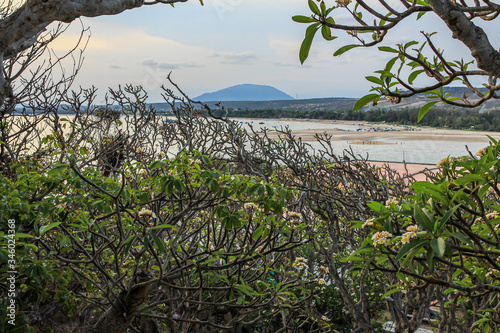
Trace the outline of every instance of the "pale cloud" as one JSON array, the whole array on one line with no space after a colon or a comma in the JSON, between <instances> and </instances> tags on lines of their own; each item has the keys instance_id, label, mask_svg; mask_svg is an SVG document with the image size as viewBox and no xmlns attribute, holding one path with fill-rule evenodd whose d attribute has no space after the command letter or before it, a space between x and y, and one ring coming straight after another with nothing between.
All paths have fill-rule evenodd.
<instances>
[{"instance_id":1,"label":"pale cloud","mask_svg":"<svg viewBox=\"0 0 500 333\"><path fill-rule=\"evenodd\" d=\"M143 67L144 66L149 67L155 69L167 69L171 70L176 69L183 67L190 68L194 68L203 67L203 65L199 65L191 63L171 63L159 62L152 59L147 59L142 62Z\"/></svg>"},{"instance_id":2,"label":"pale cloud","mask_svg":"<svg viewBox=\"0 0 500 333\"><path fill-rule=\"evenodd\" d=\"M290 57L291 55L296 56L299 51L301 43L301 39L294 39L274 37L270 37L268 43L269 47L278 55L286 57Z\"/></svg>"},{"instance_id":3,"label":"pale cloud","mask_svg":"<svg viewBox=\"0 0 500 333\"><path fill-rule=\"evenodd\" d=\"M257 57L254 53L250 52L245 52L237 53L229 52L223 53L215 52L210 55L210 57L219 59L219 63L224 64L229 64L233 65L238 64L247 64L251 62L252 61L257 59Z\"/></svg>"},{"instance_id":4,"label":"pale cloud","mask_svg":"<svg viewBox=\"0 0 500 333\"><path fill-rule=\"evenodd\" d=\"M334 32L339 38L331 42L324 41L319 32L314 40L309 57L303 66L299 61L299 51L307 26L291 21L292 15L311 15L306 0L210 0L202 7L197 0L179 4L174 9L169 6L149 6L125 12L119 15L82 20L92 29L92 35L85 53L85 63L77 78L77 83L86 86L97 85L101 91L107 91L107 86L129 83L146 86L152 101L160 100L160 86L166 83L165 77L171 72L177 84L187 93L192 96L242 83L268 84L300 98L339 96L363 96L370 90L371 83L363 79L385 65L392 55L379 52L377 48L355 48L339 57L333 57L333 53L343 45L359 43L342 31ZM388 34L383 44L388 45L416 38L420 30L432 31L441 30L443 36L451 39L451 32L430 13L416 23L414 17L404 21ZM59 52L72 48L80 32L76 23L74 32L66 33L53 45ZM493 44L499 39L497 28L491 35ZM348 20L349 13L344 13L337 21ZM453 54L454 50L446 45L446 54ZM398 4L400 0L386 0Z\"/></svg>"}]
</instances>

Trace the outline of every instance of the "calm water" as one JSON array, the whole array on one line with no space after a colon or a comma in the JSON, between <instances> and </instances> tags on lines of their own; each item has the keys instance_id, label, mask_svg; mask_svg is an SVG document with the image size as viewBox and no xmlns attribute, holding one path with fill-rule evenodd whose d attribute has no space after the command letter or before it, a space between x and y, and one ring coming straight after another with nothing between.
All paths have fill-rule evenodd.
<instances>
[{"instance_id":1,"label":"calm water","mask_svg":"<svg viewBox=\"0 0 500 333\"><path fill-rule=\"evenodd\" d=\"M357 154L374 161L400 162L430 164L435 164L445 157L450 156L455 157L468 155L465 145L474 154L480 149L484 147L488 144L489 140L486 135L491 135L496 138L500 137L500 133L484 133L484 141L480 142L472 141L467 141L467 135L460 136L464 141L428 140L404 140L396 137L374 136L369 140L387 143L378 145L370 144L352 144L352 136L359 130L367 129L367 126L331 123L326 123L303 120L299 121L280 120L250 119L234 118L235 121L252 124L256 130L266 128L272 130L276 128L287 126L292 130L302 130L307 129L316 130L320 133L325 130L330 129L340 129L345 131L334 135L345 136L351 136L349 140L344 140L334 141L332 146L338 149L338 154L341 154L344 149L351 149ZM316 142L309 142L314 148L321 149L320 144ZM402 130L405 126L392 126L396 130ZM377 124L369 125L369 127L377 127ZM462 133L469 133L471 132L465 131ZM441 131L441 133L446 133L446 131Z\"/></svg>"}]
</instances>

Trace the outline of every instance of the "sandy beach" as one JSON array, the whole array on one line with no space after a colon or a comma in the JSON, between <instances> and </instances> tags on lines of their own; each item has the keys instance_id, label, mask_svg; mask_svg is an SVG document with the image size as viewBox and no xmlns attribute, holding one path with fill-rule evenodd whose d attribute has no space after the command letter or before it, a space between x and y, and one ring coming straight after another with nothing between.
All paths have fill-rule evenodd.
<instances>
[{"instance_id":1,"label":"sandy beach","mask_svg":"<svg viewBox=\"0 0 500 333\"><path fill-rule=\"evenodd\" d=\"M270 129L267 134L272 138L278 138L277 130L282 126L289 126L293 135L317 149L321 149L317 143L315 136L319 134L327 134L340 155L343 149L351 150L361 158L366 158L374 164L380 166L387 163L394 169L401 173L405 173L405 161L406 168L410 174L416 174L425 169L433 169L440 160L449 156L463 156L469 154L468 149L473 155L480 149L488 145L490 136L496 140L500 140L500 132L484 132L464 130L440 129L428 127L395 125L391 124L356 121L303 119L283 119L248 119L257 130L259 126ZM417 179L423 180L420 174Z\"/></svg>"},{"instance_id":2,"label":"sandy beach","mask_svg":"<svg viewBox=\"0 0 500 333\"><path fill-rule=\"evenodd\" d=\"M278 121L325 124L325 128L304 129L297 130L293 130L293 134L305 141L315 141L315 135L325 133L332 136L331 141L347 141L351 144L355 145L360 144L364 145L385 144L396 144L395 141L413 141L426 140L441 141L464 142L483 142L488 143L487 135L492 136L495 140L500 140L500 133L496 132L485 132L445 129L440 129L428 127L395 125L391 124L362 122L362 121L327 120L285 119L283 118ZM359 127L360 131L348 131L338 128L337 130L331 126L354 125ZM260 119L252 119L256 122ZM271 137L274 134L270 133Z\"/></svg>"},{"instance_id":3,"label":"sandy beach","mask_svg":"<svg viewBox=\"0 0 500 333\"><path fill-rule=\"evenodd\" d=\"M427 179L423 172L427 170L434 172L438 171L439 168L434 165L424 164L397 163L395 162L379 162L371 161L370 164L378 167L382 167L388 165L390 169L394 170L400 174L403 175L407 173L415 178L416 181L423 181Z\"/></svg>"}]
</instances>

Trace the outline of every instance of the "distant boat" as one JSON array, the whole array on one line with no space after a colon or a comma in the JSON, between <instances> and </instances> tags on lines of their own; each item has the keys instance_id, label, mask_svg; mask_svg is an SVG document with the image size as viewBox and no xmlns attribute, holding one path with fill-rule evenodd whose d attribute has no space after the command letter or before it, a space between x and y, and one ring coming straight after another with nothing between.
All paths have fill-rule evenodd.
<instances>
[{"instance_id":1,"label":"distant boat","mask_svg":"<svg viewBox=\"0 0 500 333\"><path fill-rule=\"evenodd\" d=\"M264 124L264 122L260 122L259 124Z\"/></svg>"}]
</instances>

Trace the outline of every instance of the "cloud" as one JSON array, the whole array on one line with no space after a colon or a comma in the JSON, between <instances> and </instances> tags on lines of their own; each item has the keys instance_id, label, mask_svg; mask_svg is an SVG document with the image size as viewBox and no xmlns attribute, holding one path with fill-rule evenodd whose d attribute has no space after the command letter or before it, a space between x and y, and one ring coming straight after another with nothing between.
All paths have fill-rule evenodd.
<instances>
[{"instance_id":1,"label":"cloud","mask_svg":"<svg viewBox=\"0 0 500 333\"><path fill-rule=\"evenodd\" d=\"M257 59L257 56L252 52L246 52L236 53L232 52L222 53L215 52L210 55L210 57L220 59L218 63L225 64L246 64L251 62L252 61Z\"/></svg>"},{"instance_id":2,"label":"cloud","mask_svg":"<svg viewBox=\"0 0 500 333\"><path fill-rule=\"evenodd\" d=\"M300 68L309 68L313 67L311 64L301 65L299 61L295 62L285 62L278 60L272 62L272 65L278 67Z\"/></svg>"},{"instance_id":3,"label":"cloud","mask_svg":"<svg viewBox=\"0 0 500 333\"><path fill-rule=\"evenodd\" d=\"M153 59L147 59L142 62L142 65L153 69L161 69L172 70L184 67L185 68L192 68L203 67L203 65L201 65L190 63L160 63Z\"/></svg>"}]
</instances>

